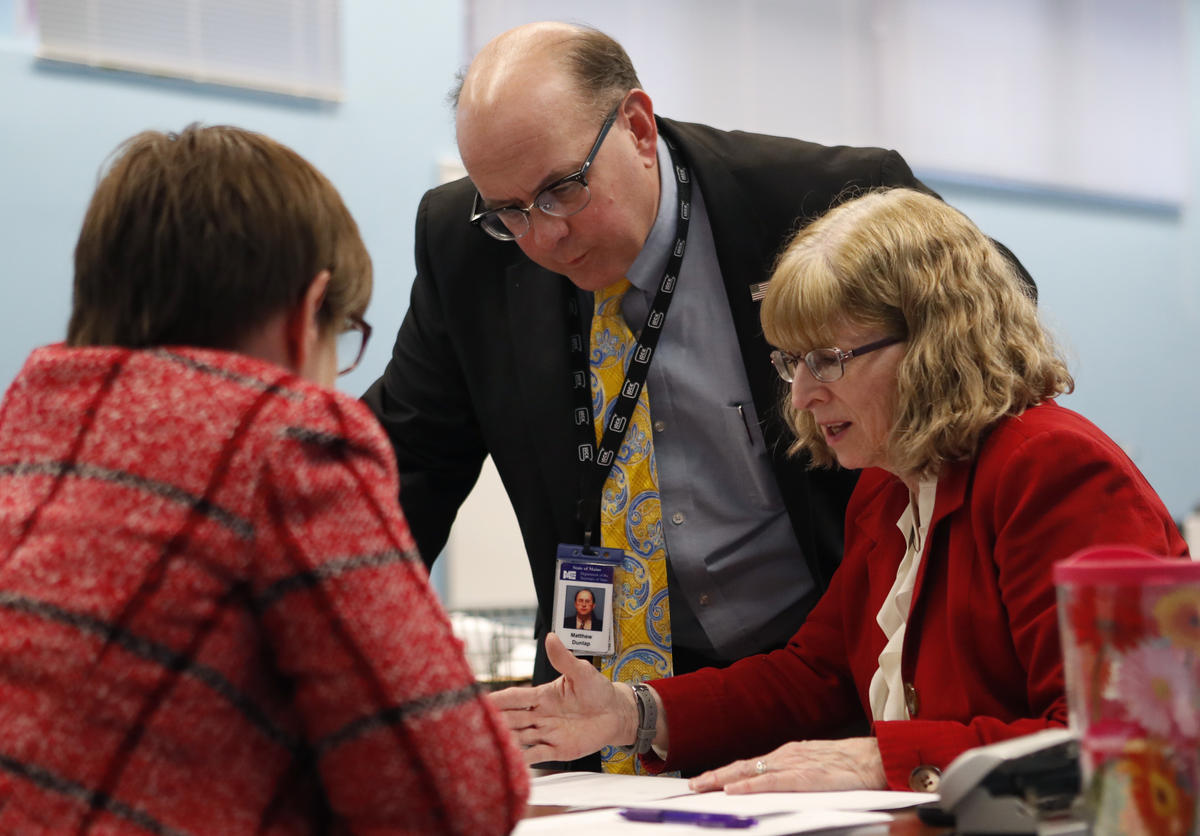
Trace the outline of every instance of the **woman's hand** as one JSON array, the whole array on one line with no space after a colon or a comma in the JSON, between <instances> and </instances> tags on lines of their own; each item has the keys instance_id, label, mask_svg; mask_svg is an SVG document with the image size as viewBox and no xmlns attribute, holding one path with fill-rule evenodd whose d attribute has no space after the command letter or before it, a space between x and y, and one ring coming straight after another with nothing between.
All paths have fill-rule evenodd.
<instances>
[{"instance_id":1,"label":"woman's hand","mask_svg":"<svg viewBox=\"0 0 1200 836\"><path fill-rule=\"evenodd\" d=\"M630 745L635 741L637 725L637 705L631 689L608 680L587 660L576 658L552 632L546 636L546 648L549 661L563 676L551 682L537 687L514 687L488 695L521 746L526 763L571 760L597 751L605 745Z\"/></svg>"},{"instance_id":2,"label":"woman's hand","mask_svg":"<svg viewBox=\"0 0 1200 836\"><path fill-rule=\"evenodd\" d=\"M819 791L861 789L886 789L887 782L877 741L872 736L837 740L814 740L788 743L760 758L738 761L695 777L689 783L690 788L699 792L722 789L731 794L780 791Z\"/></svg>"}]
</instances>

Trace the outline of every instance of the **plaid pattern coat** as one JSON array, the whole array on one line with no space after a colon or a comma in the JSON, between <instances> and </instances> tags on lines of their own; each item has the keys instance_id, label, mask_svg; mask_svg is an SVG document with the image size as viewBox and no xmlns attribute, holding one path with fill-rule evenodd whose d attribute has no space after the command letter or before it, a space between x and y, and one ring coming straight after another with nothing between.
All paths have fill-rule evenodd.
<instances>
[{"instance_id":1,"label":"plaid pattern coat","mask_svg":"<svg viewBox=\"0 0 1200 836\"><path fill-rule=\"evenodd\" d=\"M477 689L395 502L398 480L388 442L365 406L246 356L196 349L75 349L53 346L35 351L0 405L0 832L128 834L504 833L521 818L529 775L506 729Z\"/></svg>"}]
</instances>

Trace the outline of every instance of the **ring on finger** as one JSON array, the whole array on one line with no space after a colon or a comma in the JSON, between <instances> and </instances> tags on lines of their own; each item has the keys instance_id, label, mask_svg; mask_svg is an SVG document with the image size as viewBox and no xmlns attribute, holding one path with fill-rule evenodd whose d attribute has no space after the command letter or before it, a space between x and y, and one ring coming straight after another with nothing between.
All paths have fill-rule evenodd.
<instances>
[{"instance_id":1,"label":"ring on finger","mask_svg":"<svg viewBox=\"0 0 1200 836\"><path fill-rule=\"evenodd\" d=\"M754 769L756 775L761 775L767 772L769 768L765 761L760 759L756 763Z\"/></svg>"}]
</instances>

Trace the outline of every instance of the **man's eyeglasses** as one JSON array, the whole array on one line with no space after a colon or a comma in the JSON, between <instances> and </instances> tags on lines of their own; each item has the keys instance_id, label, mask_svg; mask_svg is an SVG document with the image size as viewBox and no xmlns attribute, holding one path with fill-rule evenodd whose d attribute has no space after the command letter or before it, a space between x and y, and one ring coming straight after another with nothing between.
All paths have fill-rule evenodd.
<instances>
[{"instance_id":1,"label":"man's eyeglasses","mask_svg":"<svg viewBox=\"0 0 1200 836\"><path fill-rule=\"evenodd\" d=\"M474 198L470 223L480 227L493 238L503 241L517 240L527 234L531 226L530 213L535 207L545 214L557 217L568 217L579 212L589 204L590 196L586 175L617 116L620 106L619 102L606 118L590 151L579 170L554 182L539 192L527 207L511 206L480 210L481 198L477 191Z\"/></svg>"},{"instance_id":2,"label":"man's eyeglasses","mask_svg":"<svg viewBox=\"0 0 1200 836\"><path fill-rule=\"evenodd\" d=\"M358 315L351 314L346 316L343 324L336 338L336 346L338 366L338 375L344 375L354 370L360 363L372 332L371 326Z\"/></svg>"},{"instance_id":3,"label":"man's eyeglasses","mask_svg":"<svg viewBox=\"0 0 1200 836\"><path fill-rule=\"evenodd\" d=\"M834 382L844 375L844 365L847 360L905 341L900 337L888 337L844 352L837 347L816 349L810 351L802 357L783 350L775 350L771 352L771 361L779 376L789 384L794 381L796 369L801 359L815 379L822 382Z\"/></svg>"}]
</instances>

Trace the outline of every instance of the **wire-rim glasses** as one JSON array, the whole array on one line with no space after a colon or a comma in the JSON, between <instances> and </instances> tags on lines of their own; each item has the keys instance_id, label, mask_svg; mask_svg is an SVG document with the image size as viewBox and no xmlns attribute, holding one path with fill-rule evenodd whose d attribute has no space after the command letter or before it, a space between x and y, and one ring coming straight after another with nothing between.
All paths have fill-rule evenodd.
<instances>
[{"instance_id":1,"label":"wire-rim glasses","mask_svg":"<svg viewBox=\"0 0 1200 836\"><path fill-rule=\"evenodd\" d=\"M801 356L782 350L771 351L771 361L780 378L789 384L794 382L796 369L801 360L815 379L821 382L834 382L844 375L844 365L846 361L903 341L903 337L888 337L845 351L835 347L814 349Z\"/></svg>"},{"instance_id":2,"label":"wire-rim glasses","mask_svg":"<svg viewBox=\"0 0 1200 836\"><path fill-rule=\"evenodd\" d=\"M361 362L368 342L372 332L372 327L360 316L353 314L349 314L345 318L342 328L338 332L336 340L336 348L339 367L337 372L339 376L347 374L355 369Z\"/></svg>"},{"instance_id":3,"label":"wire-rim glasses","mask_svg":"<svg viewBox=\"0 0 1200 836\"><path fill-rule=\"evenodd\" d=\"M568 217L582 211L591 200L586 176L606 136L616 119L621 103L619 102L607 116L590 151L579 170L550 184L539 192L527 207L509 206L481 210L481 197L477 191L473 200L470 223L476 225L493 238L503 241L517 240L529 232L531 221L531 210L535 207L545 214L557 217Z\"/></svg>"}]
</instances>

